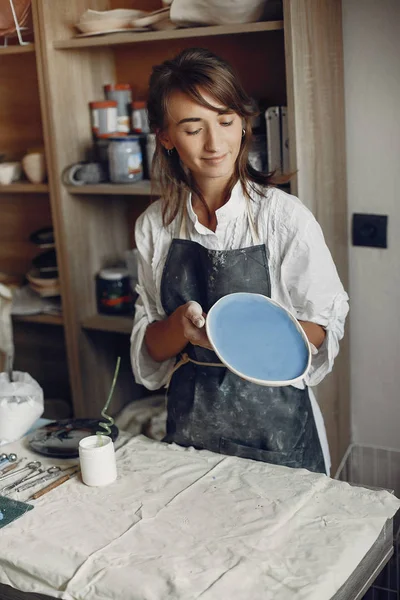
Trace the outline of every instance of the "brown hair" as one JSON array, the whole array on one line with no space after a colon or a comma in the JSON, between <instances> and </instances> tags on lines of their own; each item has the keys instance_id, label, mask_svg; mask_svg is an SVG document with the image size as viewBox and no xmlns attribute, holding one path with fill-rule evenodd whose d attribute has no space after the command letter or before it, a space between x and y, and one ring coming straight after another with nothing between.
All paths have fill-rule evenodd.
<instances>
[{"instance_id":1,"label":"brown hair","mask_svg":"<svg viewBox=\"0 0 400 600\"><path fill-rule=\"evenodd\" d=\"M199 87L216 100L219 104L236 113L242 118L245 130L236 164L235 171L228 183L225 192L225 200L229 199L232 190L237 181L241 181L243 191L250 199L250 191L272 183L272 174L261 173L253 168L248 161L248 156L252 133L251 119L259 113L251 100L244 90L237 75L231 65L207 49L199 48L191 48L183 51L173 59L153 67L149 83L148 112L150 127L153 132L159 133L167 127L167 108L170 95L175 91L180 91L186 94L197 103L217 112L217 107L207 103L199 91ZM152 179L157 181L162 191L164 225L170 224L175 218L188 191L195 193L208 209L203 197L194 180L183 168L177 151L173 150L170 155L162 145L157 134L156 148L152 168Z\"/></svg>"}]
</instances>

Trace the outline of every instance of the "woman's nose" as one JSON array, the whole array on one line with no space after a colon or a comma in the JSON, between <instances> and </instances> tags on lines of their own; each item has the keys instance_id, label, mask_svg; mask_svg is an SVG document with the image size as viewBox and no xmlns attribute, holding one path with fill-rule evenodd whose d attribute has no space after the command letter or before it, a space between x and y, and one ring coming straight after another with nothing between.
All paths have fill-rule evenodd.
<instances>
[{"instance_id":1,"label":"woman's nose","mask_svg":"<svg viewBox=\"0 0 400 600\"><path fill-rule=\"evenodd\" d=\"M210 127L207 131L207 134L205 142L205 149L209 152L218 152L221 148L221 139L220 134L217 128Z\"/></svg>"}]
</instances>

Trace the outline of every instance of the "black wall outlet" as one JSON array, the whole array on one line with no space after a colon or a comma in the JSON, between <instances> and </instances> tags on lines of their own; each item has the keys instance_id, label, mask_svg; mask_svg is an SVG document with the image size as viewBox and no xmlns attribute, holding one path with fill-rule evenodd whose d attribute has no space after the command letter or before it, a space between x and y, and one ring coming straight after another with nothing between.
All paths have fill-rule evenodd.
<instances>
[{"instance_id":1,"label":"black wall outlet","mask_svg":"<svg viewBox=\"0 0 400 600\"><path fill-rule=\"evenodd\" d=\"M353 214L352 227L352 244L355 246L362 246L383 248L387 248L387 227L388 217L385 215L363 214Z\"/></svg>"}]
</instances>

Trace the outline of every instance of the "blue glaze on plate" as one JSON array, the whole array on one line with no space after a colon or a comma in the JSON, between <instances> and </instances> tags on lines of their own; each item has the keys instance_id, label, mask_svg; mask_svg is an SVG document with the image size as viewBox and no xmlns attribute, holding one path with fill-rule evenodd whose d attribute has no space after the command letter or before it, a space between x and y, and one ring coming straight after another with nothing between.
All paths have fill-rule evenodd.
<instances>
[{"instance_id":1,"label":"blue glaze on plate","mask_svg":"<svg viewBox=\"0 0 400 600\"><path fill-rule=\"evenodd\" d=\"M309 364L309 348L302 334L287 311L264 296L248 293L234 293L226 296L217 302L210 311L207 318L207 330L210 341L221 361L244 378L260 382L289 382L304 376Z\"/></svg>"}]
</instances>

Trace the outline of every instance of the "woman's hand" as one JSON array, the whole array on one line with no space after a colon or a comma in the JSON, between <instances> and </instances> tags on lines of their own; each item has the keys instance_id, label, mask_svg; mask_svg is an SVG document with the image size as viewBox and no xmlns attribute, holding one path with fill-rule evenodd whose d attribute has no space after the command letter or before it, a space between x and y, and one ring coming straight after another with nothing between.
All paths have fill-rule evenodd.
<instances>
[{"instance_id":1,"label":"woman's hand","mask_svg":"<svg viewBox=\"0 0 400 600\"><path fill-rule=\"evenodd\" d=\"M310 343L314 345L317 349L321 346L324 341L326 334L326 332L324 328L316 323L303 321L299 321L299 322L303 329Z\"/></svg>"},{"instance_id":2,"label":"woman's hand","mask_svg":"<svg viewBox=\"0 0 400 600\"><path fill-rule=\"evenodd\" d=\"M208 349L212 349L207 336L205 328L205 319L206 315L203 313L202 308L197 302L191 301L179 307L167 318L160 321L156 321L152 323L147 327L145 335L145 342L149 355L156 361L161 362L177 356L186 346L188 342Z\"/></svg>"},{"instance_id":3,"label":"woman's hand","mask_svg":"<svg viewBox=\"0 0 400 600\"><path fill-rule=\"evenodd\" d=\"M203 347L207 349L213 349L208 339L205 326L205 322L206 314L204 313L200 304L194 301L191 301L180 307L181 313L183 332L185 339L192 344Z\"/></svg>"}]
</instances>

